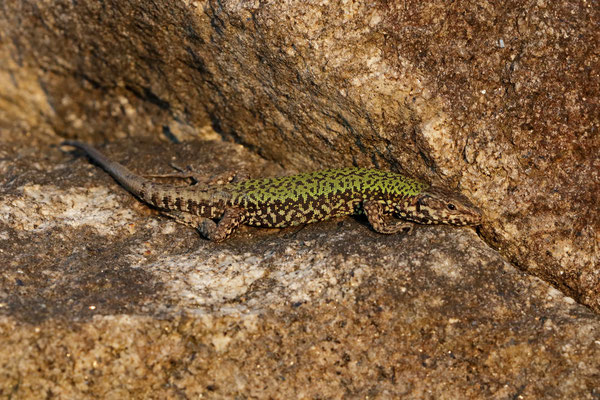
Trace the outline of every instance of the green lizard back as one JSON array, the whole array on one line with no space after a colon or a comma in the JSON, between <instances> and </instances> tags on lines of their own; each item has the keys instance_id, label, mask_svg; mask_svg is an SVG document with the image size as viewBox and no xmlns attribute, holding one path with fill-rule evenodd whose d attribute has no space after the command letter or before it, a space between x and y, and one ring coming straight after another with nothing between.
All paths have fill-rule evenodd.
<instances>
[{"instance_id":1,"label":"green lizard back","mask_svg":"<svg viewBox=\"0 0 600 400\"><path fill-rule=\"evenodd\" d=\"M247 210L250 216L247 225L281 227L314 222L333 217L360 212L360 205L365 200L376 200L386 203L403 198L414 196L426 189L427 185L398 174L372 169L350 168L317 171L290 176L274 178L250 179L230 186L232 196L231 203L242 207Z\"/></svg>"}]
</instances>

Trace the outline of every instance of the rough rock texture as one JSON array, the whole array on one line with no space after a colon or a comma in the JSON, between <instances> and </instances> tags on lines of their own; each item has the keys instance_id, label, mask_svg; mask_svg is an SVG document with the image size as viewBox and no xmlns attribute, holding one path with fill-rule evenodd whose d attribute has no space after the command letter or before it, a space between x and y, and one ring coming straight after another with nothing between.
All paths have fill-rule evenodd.
<instances>
[{"instance_id":1,"label":"rough rock texture","mask_svg":"<svg viewBox=\"0 0 600 400\"><path fill-rule=\"evenodd\" d=\"M600 317L570 297L600 311L600 60L600 5L597 0L504 2L377 1L373 2L280 1L4 1L0 12L0 397L17 398L296 398L600 398ZM426 226L405 237L376 235L360 220L347 219L284 231L245 229L223 244L213 244L163 218L136 201L97 168L52 146L65 136L112 143L104 150L142 173L168 172L170 162L210 174L240 168L258 176L326 166L357 165L404 171L422 179L460 189L484 210L485 223L478 231ZM174 142L223 137L246 147L214 141L180 145L159 143L157 136ZM545 281L518 271L500 256Z\"/></svg>"},{"instance_id":2,"label":"rough rock texture","mask_svg":"<svg viewBox=\"0 0 600 400\"><path fill-rule=\"evenodd\" d=\"M244 144L291 170L333 165L371 165L408 172L424 179L460 187L486 212L486 222L480 233L516 265L550 282L595 310L600 310L600 212L598 207L600 188L600 55L600 5L597 0L504 2L463 1L450 3L429 1L327 2L315 1L255 2L238 0L182 2L57 1L45 2L7 0L0 11L0 125L24 134L31 128L69 136L114 138L129 135L165 135L172 138L208 137L204 126L209 122L222 134Z\"/></svg>"},{"instance_id":3,"label":"rough rock texture","mask_svg":"<svg viewBox=\"0 0 600 400\"><path fill-rule=\"evenodd\" d=\"M147 209L86 159L48 147L42 150L22 142L0 147L0 340L0 398L104 398L399 398L418 399L597 398L600 375L600 317L539 279L518 271L468 228L421 226L408 236L376 234L362 220L349 218L287 230L246 228L224 243L214 244ZM239 146L215 142L173 145L128 140L115 142L103 150L138 171L167 172L169 161L211 174L232 166L265 175L282 173ZM208 165L208 158L216 156L227 163Z\"/></svg>"}]
</instances>

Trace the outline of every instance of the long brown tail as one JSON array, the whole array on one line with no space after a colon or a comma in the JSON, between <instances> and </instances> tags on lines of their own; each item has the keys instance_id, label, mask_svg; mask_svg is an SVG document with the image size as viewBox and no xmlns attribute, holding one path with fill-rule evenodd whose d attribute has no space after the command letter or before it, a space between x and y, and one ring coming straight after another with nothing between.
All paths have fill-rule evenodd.
<instances>
[{"instance_id":1,"label":"long brown tail","mask_svg":"<svg viewBox=\"0 0 600 400\"><path fill-rule=\"evenodd\" d=\"M66 145L75 147L84 151L86 155L100 166L114 178L118 182L130 192L146 201L148 201L140 193L143 189L145 182L151 183L150 181L134 173L119 163L111 160L91 146L77 141L68 140L62 142L61 145Z\"/></svg>"},{"instance_id":2,"label":"long brown tail","mask_svg":"<svg viewBox=\"0 0 600 400\"><path fill-rule=\"evenodd\" d=\"M72 146L84 151L86 155L105 170L119 183L131 193L145 202L158 208L169 210L177 210L214 218L225 205L230 194L216 188L195 186L191 188L164 184L158 184L134 173L119 163L111 160L91 146L77 141L68 140L61 143L61 145Z\"/></svg>"}]
</instances>

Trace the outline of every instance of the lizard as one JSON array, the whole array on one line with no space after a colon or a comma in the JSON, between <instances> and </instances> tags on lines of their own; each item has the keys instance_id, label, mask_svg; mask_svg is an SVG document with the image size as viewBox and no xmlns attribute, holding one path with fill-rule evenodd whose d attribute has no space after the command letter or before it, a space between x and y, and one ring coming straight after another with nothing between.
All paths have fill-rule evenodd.
<instances>
[{"instance_id":1,"label":"lizard","mask_svg":"<svg viewBox=\"0 0 600 400\"><path fill-rule=\"evenodd\" d=\"M124 166L108 158L90 145L78 141L66 140L61 145L77 147L108 173L122 186L140 200L158 209L178 222L195 228L207 239L218 242L227 238L242 224L260 227L283 228L316 222L347 215L364 214L374 231L384 234L392 234L411 231L414 224L480 225L482 216L481 211L462 194L427 184L403 175L376 169L352 167L322 170L294 175L270 178L231 180L210 185L182 186L158 183L134 173Z\"/></svg>"}]
</instances>

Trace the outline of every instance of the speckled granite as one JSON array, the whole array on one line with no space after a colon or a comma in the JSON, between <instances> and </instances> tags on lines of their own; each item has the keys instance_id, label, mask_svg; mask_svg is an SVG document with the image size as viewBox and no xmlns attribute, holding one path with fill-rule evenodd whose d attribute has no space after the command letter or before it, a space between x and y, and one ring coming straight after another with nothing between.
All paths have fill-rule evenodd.
<instances>
[{"instance_id":1,"label":"speckled granite","mask_svg":"<svg viewBox=\"0 0 600 400\"><path fill-rule=\"evenodd\" d=\"M407 236L376 234L363 220L348 218L286 230L246 228L219 245L202 239L197 233L157 215L131 197L96 166L50 146L43 150L4 146L0 150L3 160L10 153L15 162L1 162L0 227L0 347L0 397L13 398L236 398L494 398L597 398L600 375L600 318L544 282L515 269L468 228L420 226ZM169 170L162 160L201 169L206 156L232 160L227 165L248 165L267 174L279 171L235 145L213 142L184 145L120 141L104 150L139 171Z\"/></svg>"},{"instance_id":2,"label":"speckled granite","mask_svg":"<svg viewBox=\"0 0 600 400\"><path fill-rule=\"evenodd\" d=\"M240 143L291 170L354 164L403 171L446 186L458 186L485 211L486 223L480 234L510 261L598 311L600 307L600 211L600 134L600 68L598 26L600 11L598 1L532 1L519 3L466 1L452 3L416 0L360 2L208 0L148 3L144 1L67 1L39 2L6 0L0 15L0 127L1 140L10 140L9 130L23 136L33 129L50 139L56 134L94 141L132 136L161 136L179 140L215 137L207 127L211 124L221 136Z\"/></svg>"},{"instance_id":3,"label":"speckled granite","mask_svg":"<svg viewBox=\"0 0 600 400\"><path fill-rule=\"evenodd\" d=\"M600 256L600 114L599 1L464 2L406 1L344 2L302 1L66 1L43 2L4 0L0 16L0 398L391 398L440 399L599 398L599 364ZM161 217L128 195L98 168L55 148L64 136L108 144L103 150L142 173L170 172L169 162L210 174L241 168L256 177L340 165L374 166L407 173L430 182L460 189L484 210L485 222L478 231L426 226L405 237L376 235L361 220L347 219L287 231L243 229L231 240L217 246Z\"/></svg>"}]
</instances>

